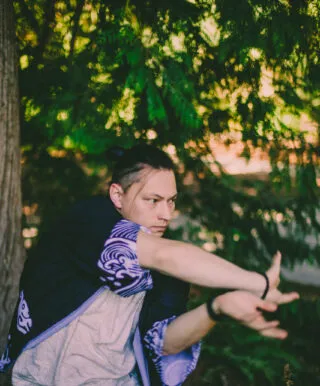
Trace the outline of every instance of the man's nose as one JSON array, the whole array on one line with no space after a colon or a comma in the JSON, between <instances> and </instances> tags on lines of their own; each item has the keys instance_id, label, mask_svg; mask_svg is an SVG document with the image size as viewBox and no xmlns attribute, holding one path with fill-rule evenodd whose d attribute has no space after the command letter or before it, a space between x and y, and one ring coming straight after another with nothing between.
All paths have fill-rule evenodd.
<instances>
[{"instance_id":1,"label":"man's nose","mask_svg":"<svg viewBox=\"0 0 320 386\"><path fill-rule=\"evenodd\" d=\"M158 217L164 220L168 221L171 219L172 215L172 209L169 204L170 203L163 201L165 202L161 202L161 204L159 207Z\"/></svg>"}]
</instances>

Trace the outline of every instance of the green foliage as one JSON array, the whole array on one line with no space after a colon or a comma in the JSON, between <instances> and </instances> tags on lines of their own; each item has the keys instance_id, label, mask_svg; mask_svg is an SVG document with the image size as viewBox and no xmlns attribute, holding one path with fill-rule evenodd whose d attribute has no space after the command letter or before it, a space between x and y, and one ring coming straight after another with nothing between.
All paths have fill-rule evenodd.
<instances>
[{"instance_id":1,"label":"green foliage","mask_svg":"<svg viewBox=\"0 0 320 386\"><path fill-rule=\"evenodd\" d=\"M244 385L283 385L283 368L286 363L293 367L299 368L299 364L293 355L288 354L284 349L279 342L274 342L264 339L255 333L244 328L235 323L230 322L229 324L222 325L217 328L207 340L203 348L203 356L215 364L214 368L208 370L204 375L204 384L223 384L221 375L225 374L229 379L229 377Z\"/></svg>"},{"instance_id":2,"label":"green foliage","mask_svg":"<svg viewBox=\"0 0 320 386\"><path fill-rule=\"evenodd\" d=\"M196 384L200 386L211 385L250 386L248 385L275 386L301 385L316 386L320 378L320 369L317 356L315 354L320 336L319 331L320 312L319 289L316 293L312 288L308 289L301 287L302 300L280 307L276 313L269 314L265 313L265 317L270 320L279 320L281 326L288 331L289 337L284 342L265 338L229 319L218 323L204 340L197 377L186 384L191 385ZM194 292L198 295L191 301L191 308L202 303L213 293L207 289L201 289L197 288ZM286 291L297 289L295 285L287 283L284 287ZM218 295L224 291L213 291Z\"/></svg>"}]
</instances>

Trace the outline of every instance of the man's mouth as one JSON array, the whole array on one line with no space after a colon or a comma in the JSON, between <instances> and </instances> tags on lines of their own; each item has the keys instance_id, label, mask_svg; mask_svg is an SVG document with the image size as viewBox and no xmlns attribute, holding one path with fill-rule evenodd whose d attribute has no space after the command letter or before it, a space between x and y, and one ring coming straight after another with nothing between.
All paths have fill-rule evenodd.
<instances>
[{"instance_id":1,"label":"man's mouth","mask_svg":"<svg viewBox=\"0 0 320 386\"><path fill-rule=\"evenodd\" d=\"M153 226L149 229L151 229L151 231L156 232L163 232L165 231L167 227L165 226Z\"/></svg>"}]
</instances>

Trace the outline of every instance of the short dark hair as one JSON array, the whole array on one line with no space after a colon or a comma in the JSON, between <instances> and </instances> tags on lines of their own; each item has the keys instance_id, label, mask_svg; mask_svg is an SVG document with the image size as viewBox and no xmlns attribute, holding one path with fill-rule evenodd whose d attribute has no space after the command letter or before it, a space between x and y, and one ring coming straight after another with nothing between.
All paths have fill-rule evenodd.
<instances>
[{"instance_id":1,"label":"short dark hair","mask_svg":"<svg viewBox=\"0 0 320 386\"><path fill-rule=\"evenodd\" d=\"M170 170L174 171L174 164L170 157L162 150L152 145L140 144L126 150L124 150L114 168L111 183L119 183L125 192L133 183L140 181L140 171L148 167L158 170Z\"/></svg>"}]
</instances>

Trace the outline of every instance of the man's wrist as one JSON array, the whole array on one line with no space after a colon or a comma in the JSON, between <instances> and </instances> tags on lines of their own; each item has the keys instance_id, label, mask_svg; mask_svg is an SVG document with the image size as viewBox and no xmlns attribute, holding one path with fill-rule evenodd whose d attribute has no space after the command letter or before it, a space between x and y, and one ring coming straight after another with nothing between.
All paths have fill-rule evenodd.
<instances>
[{"instance_id":1,"label":"man's wrist","mask_svg":"<svg viewBox=\"0 0 320 386\"><path fill-rule=\"evenodd\" d=\"M256 272L258 271L253 271L251 272L255 275L252 279L252 284L254 285L255 289L248 290L264 300L270 289L270 282L268 277L266 273Z\"/></svg>"},{"instance_id":2,"label":"man's wrist","mask_svg":"<svg viewBox=\"0 0 320 386\"><path fill-rule=\"evenodd\" d=\"M262 273L260 274L264 277L265 281L265 289L261 297L261 299L265 299L269 291L270 287L269 279L266 273Z\"/></svg>"},{"instance_id":3,"label":"man's wrist","mask_svg":"<svg viewBox=\"0 0 320 386\"><path fill-rule=\"evenodd\" d=\"M224 319L224 315L222 314L219 306L218 297L212 296L207 300L206 305L206 306L209 318L215 322L220 321Z\"/></svg>"}]
</instances>

